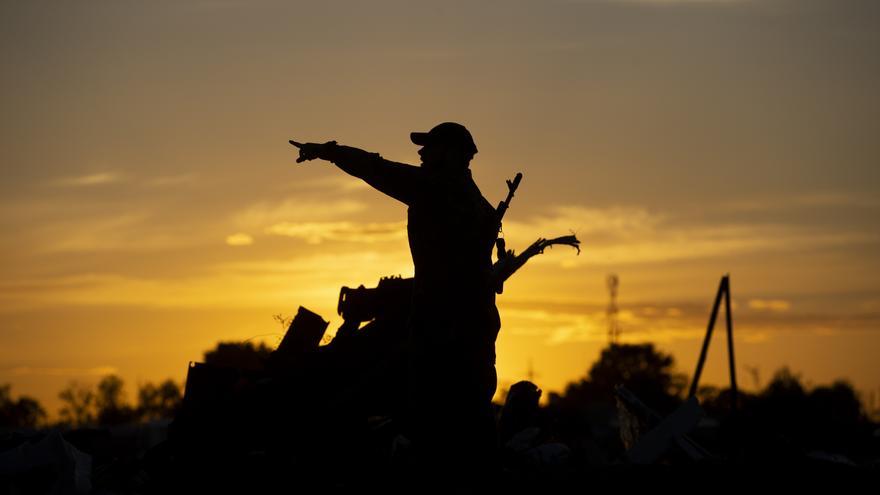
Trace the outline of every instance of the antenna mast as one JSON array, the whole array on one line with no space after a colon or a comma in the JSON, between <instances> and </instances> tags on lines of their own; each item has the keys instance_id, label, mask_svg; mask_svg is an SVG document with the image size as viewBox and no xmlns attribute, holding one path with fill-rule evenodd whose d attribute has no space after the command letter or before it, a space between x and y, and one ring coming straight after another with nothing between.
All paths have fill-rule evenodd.
<instances>
[{"instance_id":1,"label":"antenna mast","mask_svg":"<svg viewBox=\"0 0 880 495\"><path fill-rule=\"evenodd\" d=\"M617 296L619 284L619 279L617 275L613 273L608 275L607 280L607 286L609 291L610 299L607 309L608 335L608 344L618 344L621 331L620 324L618 318L619 309L617 303Z\"/></svg>"}]
</instances>

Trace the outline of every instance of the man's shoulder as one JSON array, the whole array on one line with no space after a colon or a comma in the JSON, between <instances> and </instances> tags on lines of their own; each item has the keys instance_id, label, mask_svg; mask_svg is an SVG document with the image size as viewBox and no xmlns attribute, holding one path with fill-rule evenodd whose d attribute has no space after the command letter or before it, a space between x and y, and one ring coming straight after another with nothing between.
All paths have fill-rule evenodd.
<instances>
[{"instance_id":1,"label":"man's shoulder","mask_svg":"<svg viewBox=\"0 0 880 495\"><path fill-rule=\"evenodd\" d=\"M475 199L475 203L483 210L495 212L495 208L488 199L485 198L478 186L469 173L468 172L467 181L468 191L473 197Z\"/></svg>"}]
</instances>

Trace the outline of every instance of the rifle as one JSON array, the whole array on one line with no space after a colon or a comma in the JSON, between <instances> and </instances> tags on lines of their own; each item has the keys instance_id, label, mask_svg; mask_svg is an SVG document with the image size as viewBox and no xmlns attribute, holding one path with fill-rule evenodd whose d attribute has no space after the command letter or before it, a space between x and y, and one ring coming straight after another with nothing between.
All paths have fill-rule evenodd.
<instances>
[{"instance_id":1,"label":"rifle","mask_svg":"<svg viewBox=\"0 0 880 495\"><path fill-rule=\"evenodd\" d=\"M495 242L498 260L493 266L492 281L495 291L499 294L503 293L503 283L532 257L538 254L542 254L545 249L554 245L568 245L577 249L577 253L580 254L579 240L573 234L552 239L540 238L519 255L515 255L512 250L506 250L506 244L504 239L496 236ZM505 200L501 202L496 209L499 223L499 234L501 230L501 222L522 179L522 173L517 173L513 180L506 180L508 194Z\"/></svg>"},{"instance_id":2,"label":"rifle","mask_svg":"<svg viewBox=\"0 0 880 495\"><path fill-rule=\"evenodd\" d=\"M500 202L496 210L498 217L500 231L500 222L507 210L516 190L520 183L523 175L519 171L515 176L513 180L505 180L508 188L508 195L504 201Z\"/></svg>"}]
</instances>

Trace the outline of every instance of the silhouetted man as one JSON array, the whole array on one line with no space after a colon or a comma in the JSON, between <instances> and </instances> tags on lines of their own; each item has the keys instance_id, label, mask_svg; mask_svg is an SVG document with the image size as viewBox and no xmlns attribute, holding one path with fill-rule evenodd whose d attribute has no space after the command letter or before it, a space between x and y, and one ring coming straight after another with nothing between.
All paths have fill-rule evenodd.
<instances>
[{"instance_id":1,"label":"silhouetted man","mask_svg":"<svg viewBox=\"0 0 880 495\"><path fill-rule=\"evenodd\" d=\"M490 411L491 401L496 385L494 344L500 325L490 278L492 270L491 252L499 227L499 217L472 179L469 164L477 150L471 135L463 125L446 122L428 131L411 133L412 142L420 146L421 167L387 161L378 154L330 142L323 144L290 142L300 149L299 162L318 158L330 161L349 174L362 179L375 188L408 206L408 237L415 270L412 314L410 318L410 434L421 459L428 463L477 465L488 459L494 444L494 432Z\"/></svg>"}]
</instances>

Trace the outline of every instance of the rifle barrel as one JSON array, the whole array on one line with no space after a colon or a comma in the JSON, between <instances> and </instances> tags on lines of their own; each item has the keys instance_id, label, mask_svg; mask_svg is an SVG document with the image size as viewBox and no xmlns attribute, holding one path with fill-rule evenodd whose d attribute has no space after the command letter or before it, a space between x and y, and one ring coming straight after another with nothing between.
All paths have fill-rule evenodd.
<instances>
[{"instance_id":1,"label":"rifle barrel","mask_svg":"<svg viewBox=\"0 0 880 495\"><path fill-rule=\"evenodd\" d=\"M506 212L517 188L519 187L520 182L522 178L522 173L518 172L512 181L508 179L506 182L509 190L506 199L500 203L497 209L499 220L501 220Z\"/></svg>"}]
</instances>

